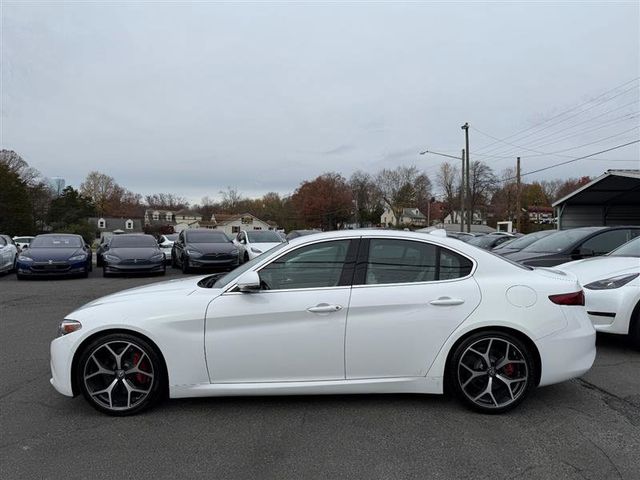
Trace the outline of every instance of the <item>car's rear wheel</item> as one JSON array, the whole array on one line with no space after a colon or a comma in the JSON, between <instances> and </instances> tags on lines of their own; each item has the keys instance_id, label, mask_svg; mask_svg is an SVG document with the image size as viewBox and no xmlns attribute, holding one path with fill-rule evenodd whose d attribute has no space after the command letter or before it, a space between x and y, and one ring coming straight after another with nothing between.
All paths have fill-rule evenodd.
<instances>
[{"instance_id":1,"label":"car's rear wheel","mask_svg":"<svg viewBox=\"0 0 640 480\"><path fill-rule=\"evenodd\" d=\"M457 346L448 368L448 379L458 398L469 407L482 413L500 413L510 410L522 402L535 386L537 376L536 365L533 354L521 340L511 334L495 331L484 331L470 336Z\"/></svg>"},{"instance_id":2,"label":"car's rear wheel","mask_svg":"<svg viewBox=\"0 0 640 480\"><path fill-rule=\"evenodd\" d=\"M117 416L131 415L150 407L161 397L165 375L162 361L153 347L146 341L136 336L123 333L105 335L95 340L84 349L80 357L76 371L77 384L86 400L95 408L104 413Z\"/></svg>"},{"instance_id":3,"label":"car's rear wheel","mask_svg":"<svg viewBox=\"0 0 640 480\"><path fill-rule=\"evenodd\" d=\"M177 269L178 268L176 260L176 258L172 253L171 262L171 267L175 269Z\"/></svg>"},{"instance_id":4,"label":"car's rear wheel","mask_svg":"<svg viewBox=\"0 0 640 480\"><path fill-rule=\"evenodd\" d=\"M246 251L244 254L243 263L245 263L249 261L250 261L249 255Z\"/></svg>"}]
</instances>

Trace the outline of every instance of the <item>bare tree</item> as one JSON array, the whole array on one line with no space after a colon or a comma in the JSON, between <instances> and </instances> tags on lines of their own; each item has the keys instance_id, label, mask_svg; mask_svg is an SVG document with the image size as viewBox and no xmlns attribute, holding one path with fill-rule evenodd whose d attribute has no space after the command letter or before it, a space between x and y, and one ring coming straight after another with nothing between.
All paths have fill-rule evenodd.
<instances>
[{"instance_id":1,"label":"bare tree","mask_svg":"<svg viewBox=\"0 0 640 480\"><path fill-rule=\"evenodd\" d=\"M458 222L458 217L455 218L454 212L460 210L460 188L461 180L458 168L447 162L441 164L436 177L437 184L444 194L443 203L444 201L444 216L451 215L454 224Z\"/></svg>"},{"instance_id":2,"label":"bare tree","mask_svg":"<svg viewBox=\"0 0 640 480\"><path fill-rule=\"evenodd\" d=\"M107 213L109 203L113 198L115 191L118 186L113 177L107 175L97 171L92 171L87 176L80 186L80 193L87 198L91 199L96 208L98 214L103 215Z\"/></svg>"},{"instance_id":3,"label":"bare tree","mask_svg":"<svg viewBox=\"0 0 640 480\"><path fill-rule=\"evenodd\" d=\"M170 193L155 193L157 194L145 195L145 203L151 208L160 209L177 210L188 207L188 202L184 197Z\"/></svg>"},{"instance_id":4,"label":"bare tree","mask_svg":"<svg viewBox=\"0 0 640 480\"><path fill-rule=\"evenodd\" d=\"M497 186L497 179L491 167L482 161L473 161L470 167L470 175L469 179L471 195L470 202L470 208L472 213L480 210L484 210L488 204L491 195Z\"/></svg>"},{"instance_id":5,"label":"bare tree","mask_svg":"<svg viewBox=\"0 0 640 480\"><path fill-rule=\"evenodd\" d=\"M382 195L373 177L368 173L358 170L352 174L349 183L354 198L356 210L356 221L359 226L377 224L380 222L380 217L384 211Z\"/></svg>"},{"instance_id":6,"label":"bare tree","mask_svg":"<svg viewBox=\"0 0 640 480\"><path fill-rule=\"evenodd\" d=\"M395 169L383 169L376 177L376 182L380 190L382 198L393 214L396 220L396 224L399 225L404 208L414 207L424 200L428 201L430 193L431 183L426 174L422 173L414 166L408 167L404 166L400 166Z\"/></svg>"},{"instance_id":7,"label":"bare tree","mask_svg":"<svg viewBox=\"0 0 640 480\"><path fill-rule=\"evenodd\" d=\"M228 186L226 190L218 192L222 195L221 207L223 210L235 212L241 202L242 202L243 198L237 189Z\"/></svg>"}]
</instances>

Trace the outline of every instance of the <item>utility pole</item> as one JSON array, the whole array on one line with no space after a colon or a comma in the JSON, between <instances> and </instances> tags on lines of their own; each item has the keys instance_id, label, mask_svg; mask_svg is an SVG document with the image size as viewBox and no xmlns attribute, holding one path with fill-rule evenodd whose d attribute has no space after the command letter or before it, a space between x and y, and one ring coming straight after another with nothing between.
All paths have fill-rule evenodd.
<instances>
[{"instance_id":1,"label":"utility pole","mask_svg":"<svg viewBox=\"0 0 640 480\"><path fill-rule=\"evenodd\" d=\"M521 174L520 157L517 157L516 172L516 188L517 186L516 193L516 224L517 232L521 233L522 230L521 225Z\"/></svg>"},{"instance_id":2,"label":"utility pole","mask_svg":"<svg viewBox=\"0 0 640 480\"><path fill-rule=\"evenodd\" d=\"M464 232L465 216L464 214L465 210L465 153L465 149L462 149L462 153L461 158L462 162L461 169L461 175L462 175L460 187L460 211L459 209L460 217L460 232Z\"/></svg>"},{"instance_id":3,"label":"utility pole","mask_svg":"<svg viewBox=\"0 0 640 480\"><path fill-rule=\"evenodd\" d=\"M470 232L473 218L473 214L471 205L472 203L470 185L470 172L469 149L469 125L467 121L461 128L465 131L465 140L466 162L465 166L466 176L466 186L467 216L467 232Z\"/></svg>"}]
</instances>

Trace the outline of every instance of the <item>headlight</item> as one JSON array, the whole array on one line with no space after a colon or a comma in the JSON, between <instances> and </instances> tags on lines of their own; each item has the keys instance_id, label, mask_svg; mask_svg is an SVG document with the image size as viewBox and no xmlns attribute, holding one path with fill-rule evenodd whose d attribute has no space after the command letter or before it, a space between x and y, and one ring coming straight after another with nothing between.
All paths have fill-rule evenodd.
<instances>
[{"instance_id":1,"label":"headlight","mask_svg":"<svg viewBox=\"0 0 640 480\"><path fill-rule=\"evenodd\" d=\"M114 255L109 254L105 254L104 256L103 254L103 259L109 262L115 263L119 263L121 259L118 257Z\"/></svg>"},{"instance_id":2,"label":"headlight","mask_svg":"<svg viewBox=\"0 0 640 480\"><path fill-rule=\"evenodd\" d=\"M164 258L164 254L162 253L160 253L155 255L150 258L151 261L157 261L165 259Z\"/></svg>"},{"instance_id":3,"label":"headlight","mask_svg":"<svg viewBox=\"0 0 640 480\"><path fill-rule=\"evenodd\" d=\"M81 322L74 320L69 320L65 319L59 324L58 331L58 335L61 336L74 332L82 328Z\"/></svg>"},{"instance_id":4,"label":"headlight","mask_svg":"<svg viewBox=\"0 0 640 480\"><path fill-rule=\"evenodd\" d=\"M18 261L25 262L32 262L33 260L32 258L27 256L21 255L19 255L18 260Z\"/></svg>"},{"instance_id":5,"label":"headlight","mask_svg":"<svg viewBox=\"0 0 640 480\"><path fill-rule=\"evenodd\" d=\"M84 254L78 254L80 255L76 255L69 258L69 261L82 261L86 259L88 255Z\"/></svg>"},{"instance_id":6,"label":"headlight","mask_svg":"<svg viewBox=\"0 0 640 480\"><path fill-rule=\"evenodd\" d=\"M592 290L596 290L615 289L625 285L633 280L639 276L640 276L640 273L633 274L626 274L608 278L590 283L583 287Z\"/></svg>"},{"instance_id":7,"label":"headlight","mask_svg":"<svg viewBox=\"0 0 640 480\"><path fill-rule=\"evenodd\" d=\"M196 258L202 257L203 255L203 253L196 250L188 249L187 248L186 253L190 256Z\"/></svg>"},{"instance_id":8,"label":"headlight","mask_svg":"<svg viewBox=\"0 0 640 480\"><path fill-rule=\"evenodd\" d=\"M263 253L262 251L254 247L251 247L251 251L254 253L260 254Z\"/></svg>"}]
</instances>

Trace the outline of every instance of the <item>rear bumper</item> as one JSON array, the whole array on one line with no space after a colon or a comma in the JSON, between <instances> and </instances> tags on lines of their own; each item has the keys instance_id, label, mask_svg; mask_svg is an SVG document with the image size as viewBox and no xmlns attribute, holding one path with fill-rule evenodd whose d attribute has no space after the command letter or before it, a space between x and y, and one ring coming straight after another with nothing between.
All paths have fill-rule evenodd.
<instances>
[{"instance_id":1,"label":"rear bumper","mask_svg":"<svg viewBox=\"0 0 640 480\"><path fill-rule=\"evenodd\" d=\"M535 342L540 354L542 364L540 386L550 385L581 376L591 368L595 359L596 351L595 343L596 333L584 308L572 306L561 307L567 321L567 326L563 329L552 334L541 338Z\"/></svg>"}]
</instances>

